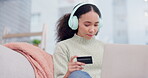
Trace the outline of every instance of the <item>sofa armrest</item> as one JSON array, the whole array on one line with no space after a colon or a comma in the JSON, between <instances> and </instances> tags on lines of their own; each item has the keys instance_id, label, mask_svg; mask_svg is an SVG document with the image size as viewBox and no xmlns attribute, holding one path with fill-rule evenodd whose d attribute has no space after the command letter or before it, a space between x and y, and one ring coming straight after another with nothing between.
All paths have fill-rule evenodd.
<instances>
[{"instance_id":1,"label":"sofa armrest","mask_svg":"<svg viewBox=\"0 0 148 78\"><path fill-rule=\"evenodd\" d=\"M10 49L4 46L0 45L0 78L35 78L34 70L33 69L31 65L27 59L26 58L26 57L21 54Z\"/></svg>"}]
</instances>

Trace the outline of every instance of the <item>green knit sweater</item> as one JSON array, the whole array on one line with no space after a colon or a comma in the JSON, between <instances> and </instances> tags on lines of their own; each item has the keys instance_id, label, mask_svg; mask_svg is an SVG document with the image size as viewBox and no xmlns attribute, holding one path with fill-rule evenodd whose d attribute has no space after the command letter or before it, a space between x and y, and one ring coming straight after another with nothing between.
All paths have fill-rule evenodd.
<instances>
[{"instance_id":1,"label":"green knit sweater","mask_svg":"<svg viewBox=\"0 0 148 78\"><path fill-rule=\"evenodd\" d=\"M55 47L55 51L53 55L54 67L54 78L63 78L66 73L68 69L68 62L69 62L71 57L76 55L79 56L92 56L93 62L93 64L87 64L85 65L83 70L81 71L84 71L88 73L89 73L92 78L100 78L101 72L101 68L103 56L104 48L104 43L100 42L101 41L94 39L96 38L93 38L89 40L83 38L77 35L74 35L72 38L62 41L58 43L57 44L56 49Z\"/></svg>"}]
</instances>

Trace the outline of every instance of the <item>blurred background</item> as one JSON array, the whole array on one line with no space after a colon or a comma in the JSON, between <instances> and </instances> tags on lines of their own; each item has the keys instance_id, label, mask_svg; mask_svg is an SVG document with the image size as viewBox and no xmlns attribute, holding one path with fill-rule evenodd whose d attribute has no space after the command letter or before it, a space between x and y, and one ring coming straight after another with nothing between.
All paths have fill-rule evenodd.
<instances>
[{"instance_id":1,"label":"blurred background","mask_svg":"<svg viewBox=\"0 0 148 78\"><path fill-rule=\"evenodd\" d=\"M28 42L33 44L37 44L37 46L41 47L46 51L51 54L54 52L54 48L56 43L56 23L58 19L66 13L70 13L75 5L79 3L79 2L88 1L86 0L0 0L0 43L3 44L11 42ZM100 31L96 38L104 42L109 43L129 44L148 45L148 0L94 0L94 1L98 6L102 14L103 24L103 26Z\"/></svg>"}]
</instances>

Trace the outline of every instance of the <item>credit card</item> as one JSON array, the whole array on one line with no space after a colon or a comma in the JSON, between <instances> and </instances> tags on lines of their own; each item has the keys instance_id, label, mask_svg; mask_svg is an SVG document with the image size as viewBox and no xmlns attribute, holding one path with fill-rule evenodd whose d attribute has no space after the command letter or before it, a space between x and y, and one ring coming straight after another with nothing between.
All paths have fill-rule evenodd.
<instances>
[{"instance_id":1,"label":"credit card","mask_svg":"<svg viewBox=\"0 0 148 78\"><path fill-rule=\"evenodd\" d=\"M92 58L92 56L80 56L82 57L77 57L77 61L80 62L82 62L86 64L92 64L93 63Z\"/></svg>"}]
</instances>

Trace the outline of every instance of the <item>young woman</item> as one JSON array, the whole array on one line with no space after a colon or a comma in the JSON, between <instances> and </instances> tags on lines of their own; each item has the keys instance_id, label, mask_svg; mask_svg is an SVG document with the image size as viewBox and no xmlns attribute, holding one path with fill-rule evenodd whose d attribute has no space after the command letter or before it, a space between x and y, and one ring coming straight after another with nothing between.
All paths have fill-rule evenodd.
<instances>
[{"instance_id":1,"label":"young woman","mask_svg":"<svg viewBox=\"0 0 148 78\"><path fill-rule=\"evenodd\" d=\"M100 78L101 72L101 67L103 55L104 47L104 43L103 43L100 41L95 39L95 34L96 36L99 30L101 21L99 21L101 18L101 14L98 8L94 4L90 3L81 3L74 7L74 8L71 14L66 14L61 18L59 20L57 26L57 36L58 42L53 55L54 63L54 77L57 78ZM83 57L86 56L91 56L92 58L93 63L91 64L84 64L86 63L76 61L76 58L79 57Z\"/></svg>"}]
</instances>

